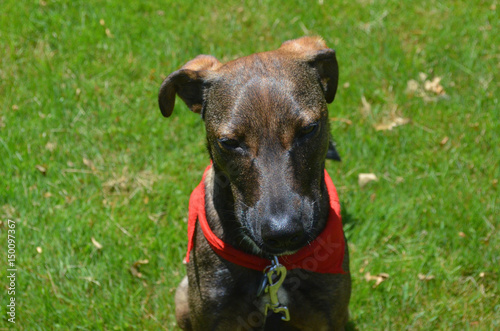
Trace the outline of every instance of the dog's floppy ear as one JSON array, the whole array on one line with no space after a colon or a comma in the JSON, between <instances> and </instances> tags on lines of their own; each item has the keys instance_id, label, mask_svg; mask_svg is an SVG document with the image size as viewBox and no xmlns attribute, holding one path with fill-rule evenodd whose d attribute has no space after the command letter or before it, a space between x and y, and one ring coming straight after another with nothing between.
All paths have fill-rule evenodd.
<instances>
[{"instance_id":1,"label":"dog's floppy ear","mask_svg":"<svg viewBox=\"0 0 500 331\"><path fill-rule=\"evenodd\" d=\"M282 44L280 48L282 50L295 53L297 57L302 59L309 63L312 67L316 69L319 75L324 93L326 102L329 103L333 102L337 90L338 82L338 65L335 52L334 50L327 47L324 41L321 37L304 37L297 39L288 41Z\"/></svg>"},{"instance_id":2,"label":"dog's floppy ear","mask_svg":"<svg viewBox=\"0 0 500 331\"><path fill-rule=\"evenodd\" d=\"M169 75L163 82L160 88L158 97L160 110L163 116L168 117L172 114L175 103L175 95L178 94L190 109L196 113L200 113L203 105L203 85L210 72L217 69L221 64L215 57L207 55L200 55L187 63L180 69Z\"/></svg>"}]
</instances>

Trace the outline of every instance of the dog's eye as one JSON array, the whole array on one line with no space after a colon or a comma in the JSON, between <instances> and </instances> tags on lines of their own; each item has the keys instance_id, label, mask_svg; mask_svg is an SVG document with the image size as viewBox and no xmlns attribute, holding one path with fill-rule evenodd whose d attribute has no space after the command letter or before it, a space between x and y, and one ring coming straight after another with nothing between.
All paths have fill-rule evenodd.
<instances>
[{"instance_id":1,"label":"dog's eye","mask_svg":"<svg viewBox=\"0 0 500 331\"><path fill-rule=\"evenodd\" d=\"M311 136L317 131L319 127L319 123L315 122L316 123L312 123L300 129L299 134L299 138L304 138L310 136Z\"/></svg>"},{"instance_id":2,"label":"dog's eye","mask_svg":"<svg viewBox=\"0 0 500 331\"><path fill-rule=\"evenodd\" d=\"M225 138L220 138L222 139L218 139L218 141L221 147L226 148L224 149L232 150L237 148L241 146L240 145L239 141L235 139Z\"/></svg>"}]
</instances>

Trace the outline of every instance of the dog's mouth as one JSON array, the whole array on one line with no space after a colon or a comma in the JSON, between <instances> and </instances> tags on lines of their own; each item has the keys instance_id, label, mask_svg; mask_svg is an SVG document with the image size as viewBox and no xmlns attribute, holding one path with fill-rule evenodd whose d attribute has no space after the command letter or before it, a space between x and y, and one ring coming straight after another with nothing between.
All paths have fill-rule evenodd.
<instances>
[{"instance_id":1,"label":"dog's mouth","mask_svg":"<svg viewBox=\"0 0 500 331\"><path fill-rule=\"evenodd\" d=\"M271 248L267 248L263 250L268 256L283 256L292 255L298 252L302 247L301 247L297 249L287 250L276 250Z\"/></svg>"},{"instance_id":2,"label":"dog's mouth","mask_svg":"<svg viewBox=\"0 0 500 331\"><path fill-rule=\"evenodd\" d=\"M292 247L285 247L277 249L266 245L261 240L260 242L253 239L250 235L242 234L241 240L241 244L245 247L245 250L254 255L255 255L270 259L274 256L283 256L292 255L298 252L302 248L307 245L307 242L298 244Z\"/></svg>"},{"instance_id":3,"label":"dog's mouth","mask_svg":"<svg viewBox=\"0 0 500 331\"><path fill-rule=\"evenodd\" d=\"M265 254L269 256L282 256L291 255L296 253L308 243L306 242L302 243L301 241L301 243L297 243L296 245L278 248L269 246L264 244L261 247L261 251Z\"/></svg>"},{"instance_id":4,"label":"dog's mouth","mask_svg":"<svg viewBox=\"0 0 500 331\"><path fill-rule=\"evenodd\" d=\"M298 242L294 245L283 247L273 247L266 245L262 240L254 240L251 236L247 235L243 235L241 242L245 245L247 250L253 254L266 258L271 258L274 256L283 256L292 255L296 253L310 243L308 241Z\"/></svg>"}]
</instances>

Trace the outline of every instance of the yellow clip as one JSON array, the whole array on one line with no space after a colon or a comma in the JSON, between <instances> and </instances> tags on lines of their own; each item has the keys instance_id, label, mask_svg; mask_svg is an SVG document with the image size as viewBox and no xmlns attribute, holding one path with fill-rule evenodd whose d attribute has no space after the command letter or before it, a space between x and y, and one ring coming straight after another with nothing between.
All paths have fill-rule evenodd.
<instances>
[{"instance_id":1,"label":"yellow clip","mask_svg":"<svg viewBox=\"0 0 500 331\"><path fill-rule=\"evenodd\" d=\"M288 308L285 306L280 304L278 298L277 293L279 289L284 281L287 273L287 269L282 265L278 262L276 255L273 260L273 264L266 273L267 279L267 284L265 288L265 293L269 293L270 302L272 303L267 303L265 309L266 317L270 308L274 313L282 314L285 315L280 318L285 321L290 321L290 316Z\"/></svg>"}]
</instances>

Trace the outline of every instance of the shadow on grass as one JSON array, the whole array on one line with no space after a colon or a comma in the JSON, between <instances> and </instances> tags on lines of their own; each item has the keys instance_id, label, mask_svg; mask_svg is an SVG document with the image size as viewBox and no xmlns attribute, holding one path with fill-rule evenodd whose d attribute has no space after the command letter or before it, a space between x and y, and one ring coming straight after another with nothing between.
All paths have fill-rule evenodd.
<instances>
[{"instance_id":1,"label":"shadow on grass","mask_svg":"<svg viewBox=\"0 0 500 331\"><path fill-rule=\"evenodd\" d=\"M356 326L354 322L355 321L349 321L345 326L345 331L357 331L359 330Z\"/></svg>"},{"instance_id":2,"label":"shadow on grass","mask_svg":"<svg viewBox=\"0 0 500 331\"><path fill-rule=\"evenodd\" d=\"M347 228L352 229L356 226L359 225L361 221L357 218L348 212L346 205L342 202L341 203L341 211L342 223L344 227L349 227Z\"/></svg>"},{"instance_id":3,"label":"shadow on grass","mask_svg":"<svg viewBox=\"0 0 500 331\"><path fill-rule=\"evenodd\" d=\"M361 223L361 220L355 217L351 214L348 211L345 204L341 202L341 212L342 222L344 229L348 228L349 230L349 234L351 233L353 228ZM355 321L351 320L349 320L349 321L345 326L345 331L356 331L360 330L356 327Z\"/></svg>"}]
</instances>

